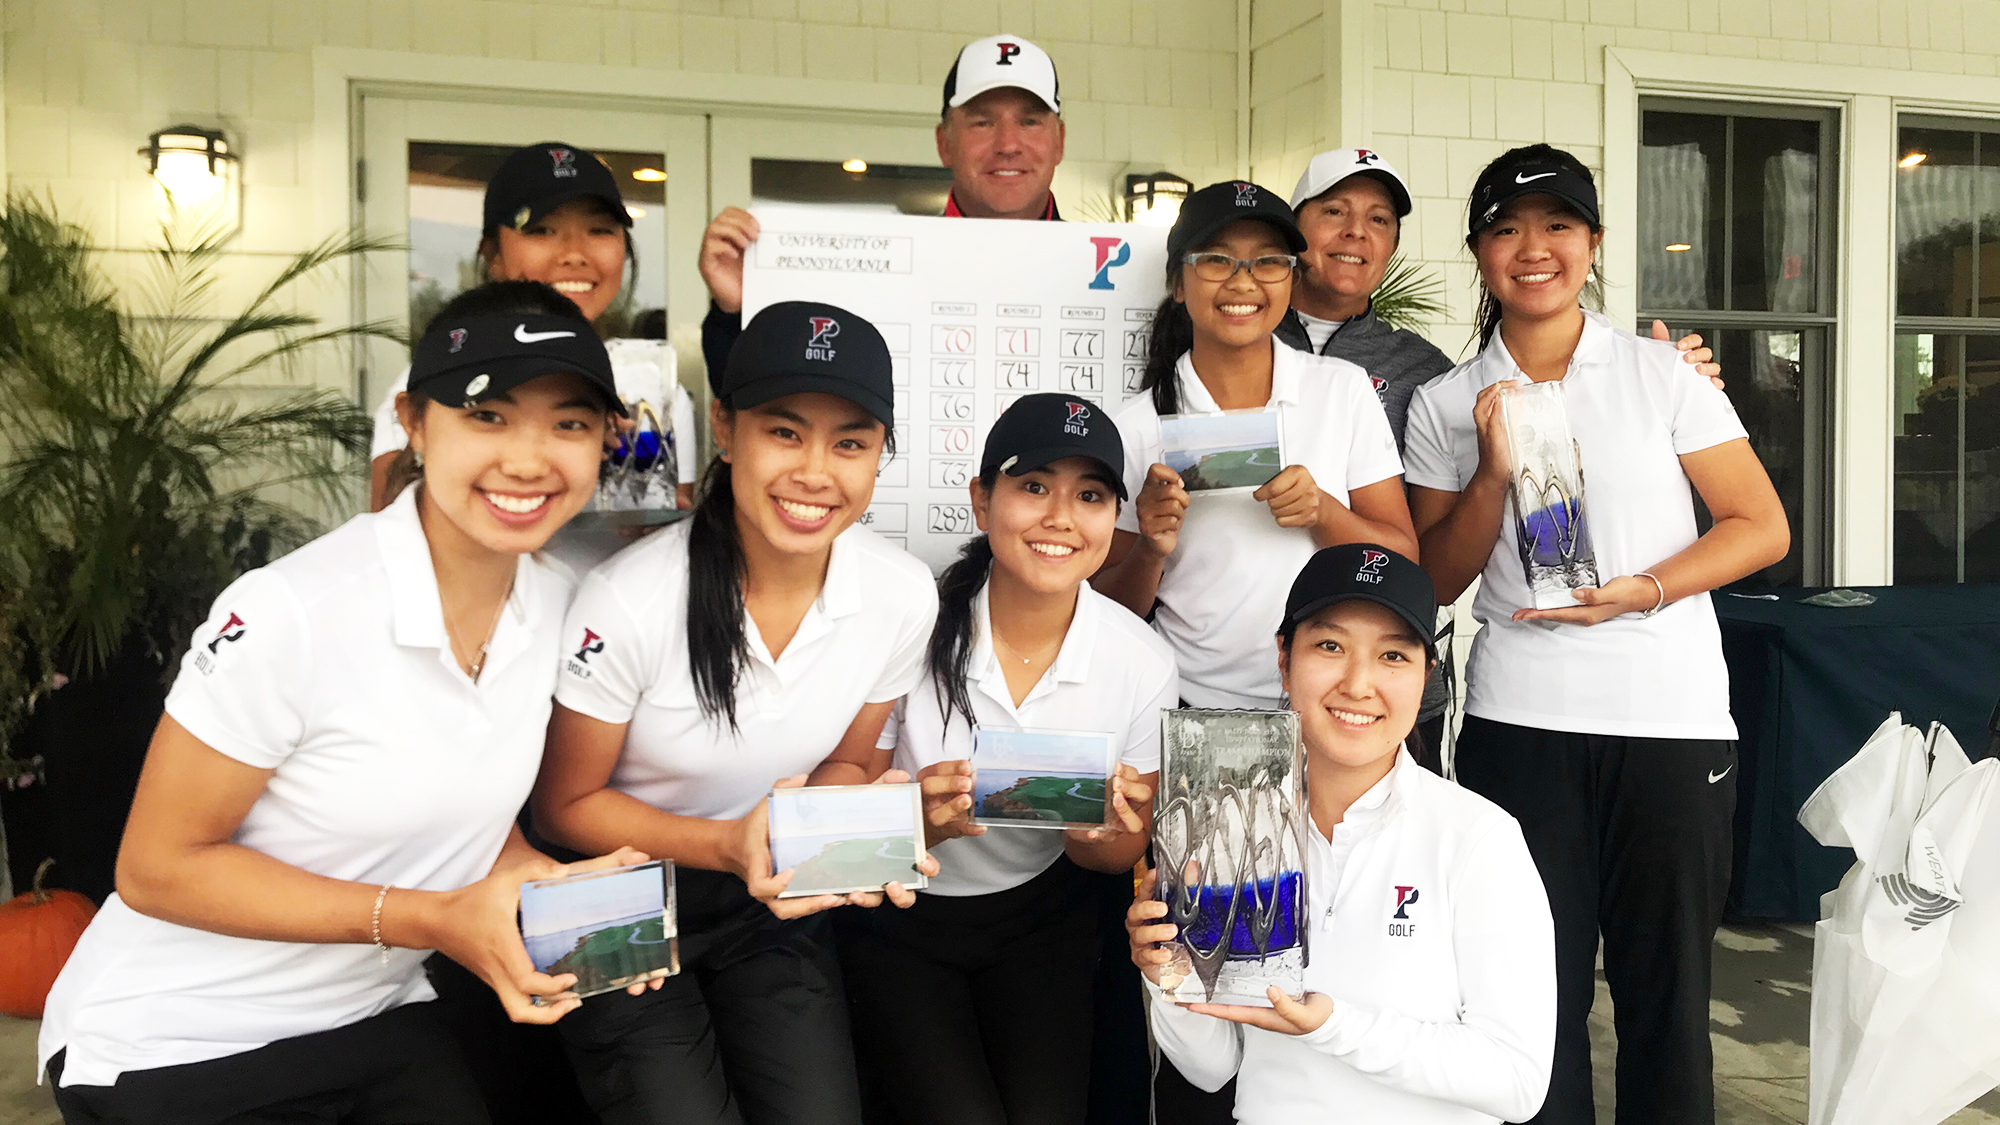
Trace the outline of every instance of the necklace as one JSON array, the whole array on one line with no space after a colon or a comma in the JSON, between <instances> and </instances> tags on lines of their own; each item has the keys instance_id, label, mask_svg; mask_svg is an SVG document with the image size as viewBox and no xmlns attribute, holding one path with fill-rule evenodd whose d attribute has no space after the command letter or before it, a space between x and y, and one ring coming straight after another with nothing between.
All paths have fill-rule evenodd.
<instances>
[{"instance_id":1,"label":"necklace","mask_svg":"<svg viewBox=\"0 0 2000 1125\"><path fill-rule=\"evenodd\" d=\"M479 678L485 663L500 620L511 597L512 584L510 580L508 590L501 600L484 639L478 647L477 654L471 663L468 674L470 679L476 682ZM455 635L450 635L455 657L460 641ZM451 634L450 627L447 623L447 633Z\"/></svg>"},{"instance_id":2,"label":"necklace","mask_svg":"<svg viewBox=\"0 0 2000 1125\"><path fill-rule=\"evenodd\" d=\"M998 630L994 628L993 635L995 642L1014 656L1019 658L1022 664L1029 665L1037 658L1046 658L1059 648L1062 642L1062 638L1058 638L1052 645L1046 646L1033 657L1023 655L1003 638Z\"/></svg>"}]
</instances>

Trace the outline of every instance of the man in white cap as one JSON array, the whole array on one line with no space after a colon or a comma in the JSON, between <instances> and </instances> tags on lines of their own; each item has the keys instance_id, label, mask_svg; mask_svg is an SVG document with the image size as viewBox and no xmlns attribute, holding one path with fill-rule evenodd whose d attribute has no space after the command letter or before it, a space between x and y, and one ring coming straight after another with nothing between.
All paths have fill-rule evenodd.
<instances>
[{"instance_id":1,"label":"man in white cap","mask_svg":"<svg viewBox=\"0 0 2000 1125\"><path fill-rule=\"evenodd\" d=\"M973 41L962 48L946 78L936 140L940 163L954 174L943 214L948 217L1060 220L1050 185L1064 153L1065 126L1060 116L1059 82L1054 62L1045 51L1022 37L1002 34ZM741 327L743 259L759 231L756 219L740 207L727 207L705 230L698 265L711 296L711 308L703 324L703 352L712 386Z\"/></svg>"}]
</instances>

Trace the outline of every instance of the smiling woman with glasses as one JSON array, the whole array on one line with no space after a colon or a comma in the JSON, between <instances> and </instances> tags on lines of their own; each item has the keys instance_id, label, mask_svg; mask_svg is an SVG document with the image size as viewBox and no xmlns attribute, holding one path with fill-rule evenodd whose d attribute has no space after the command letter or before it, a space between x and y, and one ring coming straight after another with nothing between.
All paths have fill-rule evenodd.
<instances>
[{"instance_id":1,"label":"smiling woman with glasses","mask_svg":"<svg viewBox=\"0 0 2000 1125\"><path fill-rule=\"evenodd\" d=\"M1217 250L1184 253L1179 261L1191 269L1196 278L1202 281L1219 284L1229 282L1240 272L1247 271L1255 282L1268 285L1283 282L1289 286L1300 259L1295 254L1264 254L1248 259L1240 259Z\"/></svg>"}]
</instances>

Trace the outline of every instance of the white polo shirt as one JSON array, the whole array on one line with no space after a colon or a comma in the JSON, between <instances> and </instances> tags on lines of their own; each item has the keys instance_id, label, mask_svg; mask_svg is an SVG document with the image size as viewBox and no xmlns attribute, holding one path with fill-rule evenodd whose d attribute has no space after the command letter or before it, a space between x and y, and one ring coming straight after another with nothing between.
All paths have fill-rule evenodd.
<instances>
[{"instance_id":1,"label":"white polo shirt","mask_svg":"<svg viewBox=\"0 0 2000 1125\"><path fill-rule=\"evenodd\" d=\"M1419 1125L1458 1125L1527 1120L1540 1108L1550 1077L1556 1018L1553 924L1541 880L1515 819L1487 800L1423 769L1401 751L1390 773L1354 803L1329 838L1308 824L1307 881L1312 923L1305 988L1333 999L1332 1015L1311 1035L1291 1036L1228 1022L1176 1007L1148 980L1152 1029L1161 1048L1194 1086L1213 1091L1238 1074L1235 1114L1238 1125L1296 1125L1300 1122Z\"/></svg>"},{"instance_id":2,"label":"white polo shirt","mask_svg":"<svg viewBox=\"0 0 2000 1125\"><path fill-rule=\"evenodd\" d=\"M1467 668L1467 713L1498 722L1539 729L1629 737L1735 739L1717 621L1707 592L1679 600L1649 619L1632 613L1589 627L1511 621L1514 611L1533 606L1518 548L1517 521L1510 496L1472 608L1481 625ZM1618 330L1601 314L1585 312L1585 327L1564 380L1569 425L1581 452L1588 529L1601 581L1646 570L1684 549L1698 538L1691 485L1677 458L1747 436L1728 398L1707 380L1691 374L1673 346ZM1496 333L1479 355L1420 388L1411 402L1405 454L1408 484L1459 493L1470 483L1480 461L1472 410L1478 392L1502 379L1526 380Z\"/></svg>"},{"instance_id":3,"label":"white polo shirt","mask_svg":"<svg viewBox=\"0 0 2000 1125\"><path fill-rule=\"evenodd\" d=\"M607 723L630 725L610 786L672 813L714 819L737 818L750 812L779 778L812 772L834 750L863 705L900 699L920 680L938 603L932 576L921 561L862 526L852 526L835 539L823 587L779 657L773 660L755 624L741 606L751 658L736 686L737 730L703 713L697 700L687 647L688 544L692 520L671 525L617 554L585 578L571 607L554 698L567 708Z\"/></svg>"},{"instance_id":4,"label":"white polo shirt","mask_svg":"<svg viewBox=\"0 0 2000 1125\"><path fill-rule=\"evenodd\" d=\"M362 516L229 586L196 634L166 703L166 713L217 752L272 774L231 841L326 878L436 891L453 890L487 876L536 777L550 707L563 612L572 587L567 572L523 555L479 682L463 674L450 650L430 555L411 489L380 514ZM39 1063L67 1047L63 1085L111 1085L122 1072L206 1061L358 1021L408 1002L434 998L421 967L428 951L393 949L384 965L374 945L286 943L225 936L141 915L114 894L92 921L53 988L40 1034Z\"/></svg>"},{"instance_id":5,"label":"white polo shirt","mask_svg":"<svg viewBox=\"0 0 2000 1125\"><path fill-rule=\"evenodd\" d=\"M1016 708L1002 666L993 649L987 588L982 586L973 601L973 634L967 673L968 694L977 724L1000 729L1042 729L1108 733L1119 750L1119 761L1144 775L1159 769L1160 710L1178 706L1178 681L1170 649L1139 618L1085 584L1080 589L1075 612L1054 663ZM1063 853L1063 832L1051 830L991 828L982 836L953 839L932 849L942 869L921 893L962 896L992 893L1024 884L1047 869ZM878 746L895 749L894 768L915 773L941 761L971 759L974 733L964 714L953 713L947 730L935 681L928 673L898 707Z\"/></svg>"},{"instance_id":6,"label":"white polo shirt","mask_svg":"<svg viewBox=\"0 0 2000 1125\"><path fill-rule=\"evenodd\" d=\"M1280 527L1264 504L1243 493L1192 497L1173 554L1166 560L1153 624L1173 649L1186 701L1197 707L1279 708L1283 705L1274 640L1291 583L1315 549L1308 529ZM1274 340L1271 404L1279 411L1286 463L1304 465L1320 489L1347 505L1351 491L1397 476L1402 470L1395 439L1373 385L1363 369L1347 361L1305 353ZM1125 485L1136 499L1151 466L1164 457L1161 426L1149 392L1129 398L1113 416L1126 447ZM1182 414L1216 414L1222 412L1193 369L1190 352L1177 362ZM1137 533L1137 504L1126 504L1116 526Z\"/></svg>"}]
</instances>

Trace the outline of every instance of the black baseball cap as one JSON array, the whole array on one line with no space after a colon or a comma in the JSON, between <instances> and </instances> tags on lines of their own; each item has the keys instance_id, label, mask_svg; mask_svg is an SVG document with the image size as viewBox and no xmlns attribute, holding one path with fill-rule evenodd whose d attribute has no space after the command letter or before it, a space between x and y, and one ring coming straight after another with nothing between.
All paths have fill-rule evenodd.
<instances>
[{"instance_id":1,"label":"black baseball cap","mask_svg":"<svg viewBox=\"0 0 2000 1125\"><path fill-rule=\"evenodd\" d=\"M1486 166L1475 183L1468 210L1468 235L1474 235L1496 220L1506 204L1529 194L1552 194L1595 227L1600 221L1599 202L1595 184L1587 172L1580 174L1570 154L1545 146L1532 146L1527 150L1514 150Z\"/></svg>"},{"instance_id":2,"label":"black baseball cap","mask_svg":"<svg viewBox=\"0 0 2000 1125\"><path fill-rule=\"evenodd\" d=\"M414 347L407 390L448 406L470 406L496 396L537 377L564 372L577 375L604 397L607 408L623 416L628 412L618 394L607 350L589 324L577 317L541 315L480 315L454 318L438 317Z\"/></svg>"},{"instance_id":3,"label":"black baseball cap","mask_svg":"<svg viewBox=\"0 0 2000 1125\"><path fill-rule=\"evenodd\" d=\"M1306 250L1307 242L1299 230L1294 214L1284 198L1249 181L1225 181L1205 187L1187 197L1168 235L1167 246L1169 262L1178 263L1184 254L1206 243L1236 220L1251 219L1266 222L1277 229L1292 253Z\"/></svg>"},{"instance_id":4,"label":"black baseball cap","mask_svg":"<svg viewBox=\"0 0 2000 1125\"><path fill-rule=\"evenodd\" d=\"M774 304L757 313L744 327L732 350L715 394L736 409L751 407L791 394L817 392L846 398L892 428L894 396L891 361L885 339L869 321L847 310L821 302L789 301Z\"/></svg>"},{"instance_id":5,"label":"black baseball cap","mask_svg":"<svg viewBox=\"0 0 2000 1125\"><path fill-rule=\"evenodd\" d=\"M984 444L980 465L981 477L994 470L1018 477L1069 457L1086 457L1104 466L1121 501L1128 498L1123 480L1124 454L1122 439L1108 412L1085 399L1058 393L1035 393L1018 398L998 417Z\"/></svg>"},{"instance_id":6,"label":"black baseball cap","mask_svg":"<svg viewBox=\"0 0 2000 1125\"><path fill-rule=\"evenodd\" d=\"M499 226L518 230L540 219L570 200L587 197L601 200L618 222L627 227L632 225L613 171L599 158L583 148L551 140L519 148L507 156L487 184L484 199L482 234L490 234Z\"/></svg>"},{"instance_id":7,"label":"black baseball cap","mask_svg":"<svg viewBox=\"0 0 2000 1125\"><path fill-rule=\"evenodd\" d=\"M1349 600L1365 600L1384 606L1406 621L1425 642L1426 653L1436 659L1435 626L1437 606L1433 582L1420 565L1389 549L1371 544L1343 544L1320 549L1310 558L1294 580L1287 599L1284 620L1287 628L1295 628L1330 605Z\"/></svg>"}]
</instances>

